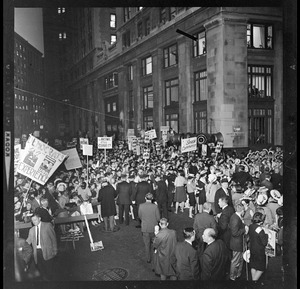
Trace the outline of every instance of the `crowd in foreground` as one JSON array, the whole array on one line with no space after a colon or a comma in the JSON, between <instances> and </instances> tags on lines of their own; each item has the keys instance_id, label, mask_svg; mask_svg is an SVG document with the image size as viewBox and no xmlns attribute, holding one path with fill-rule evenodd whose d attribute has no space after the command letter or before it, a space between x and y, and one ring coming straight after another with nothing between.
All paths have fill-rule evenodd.
<instances>
[{"instance_id":1,"label":"crowd in foreground","mask_svg":"<svg viewBox=\"0 0 300 289\"><path fill-rule=\"evenodd\" d=\"M107 150L107 155L97 152L88 162L78 149L83 168L67 171L62 165L50 179L43 186L19 174L15 174L15 222L31 222L35 225L30 230L27 239L19 241L23 248L21 258L27 271L32 255L45 280L52 280L51 267L57 251L56 234L54 230L54 219L62 217L77 216L88 212L97 214L98 220L91 220L91 225L98 226L103 222L103 232L114 233L121 229L126 230L126 226L134 220L137 228L141 228L147 262L152 263L155 273L160 275L162 280L187 280L191 279L212 280L221 280L225 279L238 280L241 276L242 268L244 263L243 254L250 248L251 281L258 281L266 268L266 260L265 249L268 243L268 236L263 228L267 228L277 232L278 251L282 245L283 214L282 163L279 151L249 152L247 156L238 156L233 152L204 157L195 152L181 154L177 146L162 147L159 152L151 148L150 159L145 160L142 155L138 156L125 146L121 149L117 144L112 150ZM170 214L179 214L188 209L188 216L194 220L194 228L183 228L184 242L177 242L176 231L167 228ZM62 236L71 231L82 231L86 228L83 222L59 225L58 233ZM37 245L37 233L41 235L41 242Z\"/></svg>"}]
</instances>

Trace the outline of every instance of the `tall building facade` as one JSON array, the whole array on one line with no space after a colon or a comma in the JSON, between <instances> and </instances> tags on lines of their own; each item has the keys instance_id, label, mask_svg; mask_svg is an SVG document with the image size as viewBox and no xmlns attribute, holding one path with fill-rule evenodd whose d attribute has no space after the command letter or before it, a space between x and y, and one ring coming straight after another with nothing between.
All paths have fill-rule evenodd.
<instances>
[{"instance_id":1,"label":"tall building facade","mask_svg":"<svg viewBox=\"0 0 300 289\"><path fill-rule=\"evenodd\" d=\"M18 34L15 31L14 36L14 113L14 130L15 138L21 138L23 134L28 135L37 131L41 132L47 128L48 122L46 115L46 107L47 101L44 97L44 61L43 54Z\"/></svg>"},{"instance_id":2,"label":"tall building facade","mask_svg":"<svg viewBox=\"0 0 300 289\"><path fill-rule=\"evenodd\" d=\"M283 52L282 29L282 9L278 7L119 7L115 8L90 8L72 9L69 14L68 24L71 28L70 40L67 46L68 62L62 67L66 70L64 87L69 104L69 122L70 134L87 133L91 136L113 135L125 140L128 129L136 129L136 135L140 129L155 128L160 138L159 126L168 126L179 133L222 133L224 137L224 147L252 147L282 145Z\"/></svg>"}]
</instances>

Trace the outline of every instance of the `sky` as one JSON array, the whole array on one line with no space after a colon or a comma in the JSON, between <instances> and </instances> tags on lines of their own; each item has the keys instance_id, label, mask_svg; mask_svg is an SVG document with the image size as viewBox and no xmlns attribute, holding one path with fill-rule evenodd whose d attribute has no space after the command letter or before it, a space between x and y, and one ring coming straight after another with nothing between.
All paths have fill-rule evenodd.
<instances>
[{"instance_id":1,"label":"sky","mask_svg":"<svg viewBox=\"0 0 300 289\"><path fill-rule=\"evenodd\" d=\"M14 28L16 32L42 53L44 54L43 31L42 8L15 8L14 21Z\"/></svg>"}]
</instances>

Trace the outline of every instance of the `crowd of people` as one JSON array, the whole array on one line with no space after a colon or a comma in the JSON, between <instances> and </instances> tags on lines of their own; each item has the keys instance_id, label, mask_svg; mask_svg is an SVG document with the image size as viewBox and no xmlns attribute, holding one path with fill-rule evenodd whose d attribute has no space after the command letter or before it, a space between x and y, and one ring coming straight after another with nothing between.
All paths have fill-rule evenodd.
<instances>
[{"instance_id":1,"label":"crowd of people","mask_svg":"<svg viewBox=\"0 0 300 289\"><path fill-rule=\"evenodd\" d=\"M47 223L55 227L54 218L77 216L85 213L88 207L98 215L98 219L90 221L91 225L98 227L103 221L103 232L114 233L120 229L120 225L124 223L124 228L134 221L137 228L141 228L148 263L152 262L155 273L160 275L162 280L185 280L194 279L209 280L240 279L246 250L250 248L251 281L258 281L266 268L265 248L268 242L268 237L263 228L267 228L276 231L278 236L278 250L281 250L283 225L282 154L280 149L249 152L240 156L234 151L224 152L203 156L198 151L185 153L180 153L180 147L173 145L162 147L158 150L150 145L150 159L145 159L128 148L124 141L121 146L117 142L112 149L105 152L95 151L94 156L87 159L78 148L82 168L67 171L62 164L43 186L20 174L15 173L14 201L14 214L16 222L30 222L34 224ZM184 210L188 211L189 218L193 219L194 226L183 228L184 242L177 242L176 232L168 228L169 214L181 214ZM84 221L75 223L59 225L59 234L63 235L70 231L83 231L85 227ZM46 280L50 279L48 266L40 266L36 255L39 251L34 244L34 259ZM39 255L39 259L47 262L57 254L43 251ZM36 242L32 228L26 241L29 245ZM52 237L53 230L46 226ZM51 248L57 249L54 240ZM28 265L28 255L23 261ZM37 247L43 250L43 242Z\"/></svg>"}]
</instances>

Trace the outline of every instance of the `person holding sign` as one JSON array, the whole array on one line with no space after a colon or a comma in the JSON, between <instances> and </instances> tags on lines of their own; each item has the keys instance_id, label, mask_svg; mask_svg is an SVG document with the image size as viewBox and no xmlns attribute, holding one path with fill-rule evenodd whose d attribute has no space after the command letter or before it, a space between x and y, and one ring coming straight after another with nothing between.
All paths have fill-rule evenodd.
<instances>
[{"instance_id":1,"label":"person holding sign","mask_svg":"<svg viewBox=\"0 0 300 289\"><path fill-rule=\"evenodd\" d=\"M266 261L265 248L268 243L268 236L262 227L265 217L261 212L256 212L252 219L252 223L249 227L250 250L250 264L252 280L257 282L265 270L266 268Z\"/></svg>"}]
</instances>

